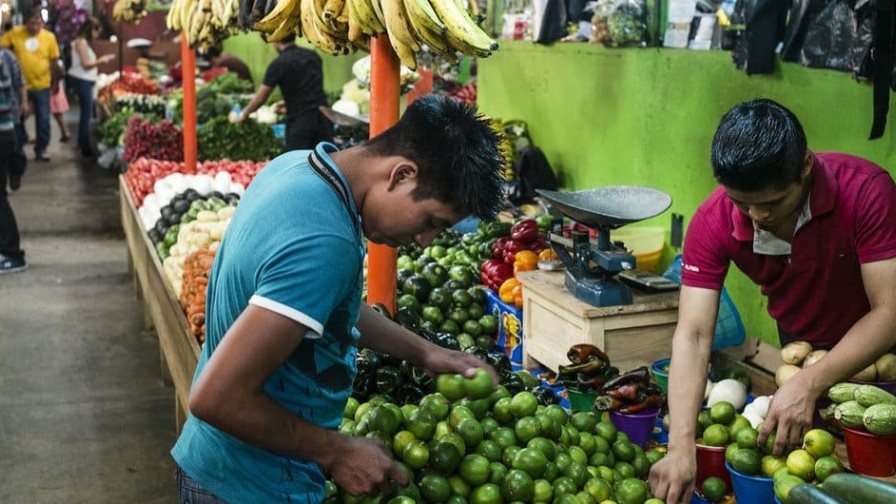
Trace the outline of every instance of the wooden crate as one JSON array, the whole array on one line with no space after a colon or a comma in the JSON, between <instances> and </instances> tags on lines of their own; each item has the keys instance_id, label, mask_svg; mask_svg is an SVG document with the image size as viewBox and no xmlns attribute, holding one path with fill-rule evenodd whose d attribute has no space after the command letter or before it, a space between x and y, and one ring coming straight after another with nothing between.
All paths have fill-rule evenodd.
<instances>
[{"instance_id":1,"label":"wooden crate","mask_svg":"<svg viewBox=\"0 0 896 504\"><path fill-rule=\"evenodd\" d=\"M154 327L159 338L163 377L174 384L175 391L175 420L178 433L186 419L190 387L201 347L191 333L185 314L163 272L162 265L148 236L144 230L132 198L122 177L120 184L121 217L129 252L129 263L132 267L137 291L143 302L147 328Z\"/></svg>"},{"instance_id":2,"label":"wooden crate","mask_svg":"<svg viewBox=\"0 0 896 504\"><path fill-rule=\"evenodd\" d=\"M658 359L670 356L672 335L677 322L678 292L655 294L644 294L634 291L634 304L599 308L576 299L564 286L564 272L533 271L519 274L519 279L523 286L523 339L524 367L531 368L542 364L555 372L561 364L569 364L566 354L570 346L580 343L592 343L607 352L613 364L623 371L648 364Z\"/></svg>"}]
</instances>

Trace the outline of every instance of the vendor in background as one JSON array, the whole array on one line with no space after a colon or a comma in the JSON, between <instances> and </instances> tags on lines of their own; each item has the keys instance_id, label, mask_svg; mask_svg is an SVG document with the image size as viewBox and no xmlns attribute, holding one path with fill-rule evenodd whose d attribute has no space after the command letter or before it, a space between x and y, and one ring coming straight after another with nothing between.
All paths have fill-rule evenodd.
<instances>
[{"instance_id":1,"label":"vendor in background","mask_svg":"<svg viewBox=\"0 0 896 504\"><path fill-rule=\"evenodd\" d=\"M93 39L100 34L100 24L96 18L89 17L80 27L75 38L72 43L72 64L68 72L69 79L79 101L78 150L82 159L88 159L94 156L90 140L90 125L93 112L93 102L94 88L98 75L98 66L114 59L114 55L105 55L98 58L92 48Z\"/></svg>"},{"instance_id":2,"label":"vendor in background","mask_svg":"<svg viewBox=\"0 0 896 504\"><path fill-rule=\"evenodd\" d=\"M678 324L674 333L668 397L671 421L667 456L652 468L649 480L654 495L669 502L690 501L696 474L695 443L698 412L701 407L721 289L731 262L758 284L768 299L768 313L777 321L782 345L797 339L831 351L817 363L800 371L777 390L759 434L760 446L775 431L774 453L779 455L786 446L797 446L812 423L816 400L833 384L847 379L868 366L896 344L896 213L896 187L890 175L874 163L848 154L810 152L803 128L792 112L772 100L758 99L735 106L722 119L712 141L712 167L720 185L700 207L690 222L684 247Z\"/></svg>"},{"instance_id":3,"label":"vendor in background","mask_svg":"<svg viewBox=\"0 0 896 504\"><path fill-rule=\"evenodd\" d=\"M495 375L490 366L473 355L436 346L378 313L361 301L365 240L393 246L430 243L440 232L470 214L490 219L497 209L501 189L499 139L486 120L471 107L432 95L416 100L394 126L362 145L338 152L334 145L322 142L312 150L294 151L277 157L255 178L239 204L209 277L206 321L207 335L196 369L189 399L190 415L171 454L176 462L181 503L265 502L322 503L326 474L351 495L377 492L408 483L407 476L375 440L344 435L336 431L353 385L356 353L359 346L390 354L434 373L461 373L470 378L481 367Z\"/></svg>"},{"instance_id":4,"label":"vendor in background","mask_svg":"<svg viewBox=\"0 0 896 504\"><path fill-rule=\"evenodd\" d=\"M263 82L256 94L240 115L239 120L245 120L253 112L266 102L275 86L279 86L286 105L286 115L285 152L300 149L310 149L320 142L332 142L334 125L320 113L319 106L328 105L323 88L322 60L314 51L296 46L293 40L284 40L273 44L279 54L266 70Z\"/></svg>"},{"instance_id":5,"label":"vendor in background","mask_svg":"<svg viewBox=\"0 0 896 504\"><path fill-rule=\"evenodd\" d=\"M242 79L254 84L250 70L244 61L234 55L227 53L223 53L220 45L215 45L206 50L205 55L211 66L209 71L213 71L217 69L222 69L233 73Z\"/></svg>"},{"instance_id":6,"label":"vendor in background","mask_svg":"<svg viewBox=\"0 0 896 504\"><path fill-rule=\"evenodd\" d=\"M0 39L0 45L13 51L19 61L25 79L28 97L35 117L37 138L35 148L35 160L40 161L50 161L46 156L46 150L50 140L50 97L51 91L61 76L57 70L60 54L55 35L51 32L43 28L44 23L39 6L27 14L25 25L18 26L7 32ZM17 134L24 138L28 137L23 123L17 125Z\"/></svg>"}]
</instances>

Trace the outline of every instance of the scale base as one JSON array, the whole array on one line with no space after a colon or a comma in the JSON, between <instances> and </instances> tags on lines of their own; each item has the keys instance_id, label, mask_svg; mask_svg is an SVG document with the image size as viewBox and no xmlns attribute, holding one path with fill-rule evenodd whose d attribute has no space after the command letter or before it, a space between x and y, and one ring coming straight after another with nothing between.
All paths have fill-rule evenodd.
<instances>
[{"instance_id":1,"label":"scale base","mask_svg":"<svg viewBox=\"0 0 896 504\"><path fill-rule=\"evenodd\" d=\"M602 307L624 305L628 305L633 303L631 290L628 286L624 285L613 279L586 278L582 279L577 279L567 270L565 277L565 287L578 299L593 306Z\"/></svg>"}]
</instances>

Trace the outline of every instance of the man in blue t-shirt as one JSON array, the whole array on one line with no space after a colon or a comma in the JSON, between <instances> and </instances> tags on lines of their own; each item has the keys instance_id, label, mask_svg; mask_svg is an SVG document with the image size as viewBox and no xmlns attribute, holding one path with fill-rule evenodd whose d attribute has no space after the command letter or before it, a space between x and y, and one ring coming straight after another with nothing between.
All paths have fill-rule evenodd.
<instances>
[{"instance_id":1,"label":"man in blue t-shirt","mask_svg":"<svg viewBox=\"0 0 896 504\"><path fill-rule=\"evenodd\" d=\"M360 302L365 239L394 247L414 243L425 246L442 230L468 215L492 216L500 199L498 138L474 108L432 95L415 101L396 125L363 145L342 151L324 142L311 151L294 151L280 156L259 173L243 197L221 245L209 280L205 341L194 377L189 406L191 414L171 454L177 463L181 503L232 502L322 502L325 473L350 494L375 493L395 483L405 486L407 479L388 454L370 439L340 435L336 430L354 379L356 347L365 346L417 364L434 373L456 372L469 376L479 367L494 370L472 355L441 348L388 320Z\"/></svg>"}]
</instances>

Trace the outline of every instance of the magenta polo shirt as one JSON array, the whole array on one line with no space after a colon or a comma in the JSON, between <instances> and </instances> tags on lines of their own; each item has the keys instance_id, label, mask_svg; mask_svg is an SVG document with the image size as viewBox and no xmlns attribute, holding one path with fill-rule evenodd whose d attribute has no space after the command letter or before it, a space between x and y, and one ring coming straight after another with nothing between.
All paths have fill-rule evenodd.
<instances>
[{"instance_id":1,"label":"magenta polo shirt","mask_svg":"<svg viewBox=\"0 0 896 504\"><path fill-rule=\"evenodd\" d=\"M808 341L817 347L829 348L836 344L857 321L871 310L861 276L860 265L896 257L896 187L890 175L872 162L850 155L834 153L820 153L815 156L809 205L812 217L793 236L790 255L766 255L753 251L754 227L748 216L738 210L720 186L699 208L688 226L683 255L682 282L688 286L720 290L731 261L761 287L761 291L768 299L768 312L785 332L796 339Z\"/></svg>"}]
</instances>

